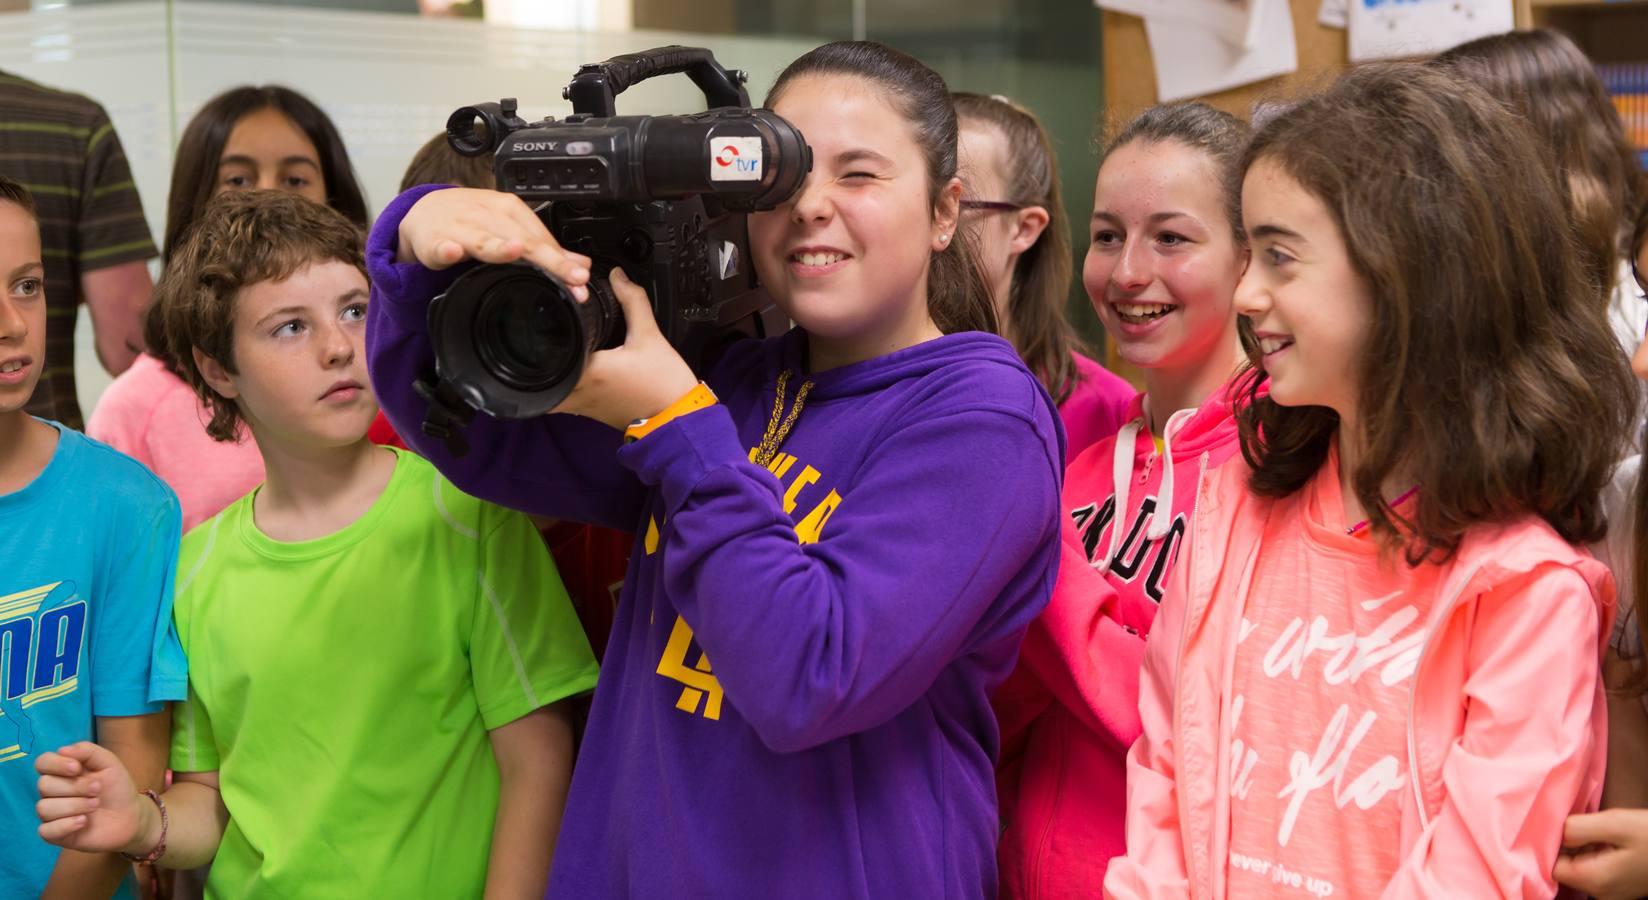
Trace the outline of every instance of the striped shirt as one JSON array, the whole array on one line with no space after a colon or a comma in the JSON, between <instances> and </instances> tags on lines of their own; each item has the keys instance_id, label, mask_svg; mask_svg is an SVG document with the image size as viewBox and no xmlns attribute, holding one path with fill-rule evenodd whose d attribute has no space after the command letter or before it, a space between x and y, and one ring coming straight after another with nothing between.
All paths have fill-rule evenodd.
<instances>
[{"instance_id":1,"label":"striped shirt","mask_svg":"<svg viewBox=\"0 0 1648 900\"><path fill-rule=\"evenodd\" d=\"M0 70L0 173L21 183L33 193L38 207L47 295L46 369L27 410L81 430L84 421L76 399L74 330L81 297L80 280L84 273L157 255L124 152L104 109L92 99L48 88Z\"/></svg>"}]
</instances>

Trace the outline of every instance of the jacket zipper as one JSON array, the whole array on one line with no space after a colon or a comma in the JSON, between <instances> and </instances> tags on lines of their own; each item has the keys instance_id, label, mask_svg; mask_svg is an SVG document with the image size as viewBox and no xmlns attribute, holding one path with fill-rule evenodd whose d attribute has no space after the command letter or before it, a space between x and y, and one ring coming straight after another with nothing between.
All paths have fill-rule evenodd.
<instances>
[{"instance_id":1,"label":"jacket zipper","mask_svg":"<svg viewBox=\"0 0 1648 900\"><path fill-rule=\"evenodd\" d=\"M1063 780L1068 753L1065 749L1069 736L1069 723L1062 718L1055 721L1060 733L1054 746L1060 749L1053 782L1054 792L1045 827L1036 843L1033 861L1025 873L1025 892L1027 897L1038 898L1046 896L1044 889L1046 880L1045 859L1058 814L1063 792Z\"/></svg>"},{"instance_id":2,"label":"jacket zipper","mask_svg":"<svg viewBox=\"0 0 1648 900\"><path fill-rule=\"evenodd\" d=\"M1182 747L1181 705L1177 695L1182 682L1184 653L1188 638L1192 608L1187 598L1175 666L1173 709L1173 737L1175 746ZM1205 486L1205 474L1208 455L1205 451L1199 459L1197 484L1190 518L1191 526L1184 559L1174 563L1192 566L1187 570L1191 577L1195 575L1194 565L1190 565L1195 558L1195 547L1201 524L1199 513L1200 503ZM1181 840L1184 850L1188 885L1194 894L1195 882L1191 875L1190 817L1185 793L1181 788L1177 792L1181 829Z\"/></svg>"},{"instance_id":3,"label":"jacket zipper","mask_svg":"<svg viewBox=\"0 0 1648 900\"><path fill-rule=\"evenodd\" d=\"M1430 823L1421 786L1418 762L1415 720L1415 710L1420 677L1434 637L1454 614L1454 609L1465 590L1472 582L1484 564L1478 562L1466 575L1460 586L1446 601L1439 615L1434 618L1435 626L1428 631L1423 642L1410 688L1406 727L1409 777L1422 829L1427 828Z\"/></svg>"}]
</instances>

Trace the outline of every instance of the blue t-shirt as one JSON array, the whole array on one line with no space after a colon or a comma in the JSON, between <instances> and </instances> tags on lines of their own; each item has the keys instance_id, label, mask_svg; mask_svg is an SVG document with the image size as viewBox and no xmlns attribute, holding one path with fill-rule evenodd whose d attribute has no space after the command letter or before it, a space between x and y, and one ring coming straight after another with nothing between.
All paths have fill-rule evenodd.
<instances>
[{"instance_id":1,"label":"blue t-shirt","mask_svg":"<svg viewBox=\"0 0 1648 900\"><path fill-rule=\"evenodd\" d=\"M181 525L178 501L166 485L136 461L73 430L51 423L60 433L51 461L34 481L15 493L0 495L0 847L0 897L36 897L49 878L60 851L38 837L36 755L94 736L94 716L136 716L162 711L165 701L186 698L186 664L170 615ZM130 877L116 897L133 897Z\"/></svg>"}]
</instances>

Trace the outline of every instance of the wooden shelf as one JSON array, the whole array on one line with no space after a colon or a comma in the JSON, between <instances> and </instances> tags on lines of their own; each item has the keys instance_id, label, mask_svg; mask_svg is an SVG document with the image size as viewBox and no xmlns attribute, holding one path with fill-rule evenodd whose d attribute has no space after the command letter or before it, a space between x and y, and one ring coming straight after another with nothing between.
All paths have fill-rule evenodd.
<instances>
[{"instance_id":1,"label":"wooden shelf","mask_svg":"<svg viewBox=\"0 0 1648 900\"><path fill-rule=\"evenodd\" d=\"M1598 63L1640 62L1648 59L1648 0L1518 0L1518 27L1551 27L1570 34L1594 61Z\"/></svg>"},{"instance_id":2,"label":"wooden shelf","mask_svg":"<svg viewBox=\"0 0 1648 900\"><path fill-rule=\"evenodd\" d=\"M1551 27L1568 32L1599 62L1611 62L1641 60L1648 55L1643 39L1648 33L1648 0L1516 0L1516 24L1518 28Z\"/></svg>"},{"instance_id":3,"label":"wooden shelf","mask_svg":"<svg viewBox=\"0 0 1648 900\"><path fill-rule=\"evenodd\" d=\"M1528 0L1528 5L1533 9L1548 8L1582 8L1603 9L1607 8L1616 9L1635 7L1648 7L1648 0Z\"/></svg>"}]
</instances>

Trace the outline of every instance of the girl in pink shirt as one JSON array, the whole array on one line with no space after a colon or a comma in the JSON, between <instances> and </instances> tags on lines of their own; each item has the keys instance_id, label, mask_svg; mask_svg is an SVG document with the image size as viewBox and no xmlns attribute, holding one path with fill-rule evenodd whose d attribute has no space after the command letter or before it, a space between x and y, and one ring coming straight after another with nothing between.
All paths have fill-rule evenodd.
<instances>
[{"instance_id":1,"label":"girl in pink shirt","mask_svg":"<svg viewBox=\"0 0 1648 900\"><path fill-rule=\"evenodd\" d=\"M1632 384L1571 245L1558 182L1528 129L1481 90L1411 63L1361 67L1260 130L1243 159L1242 216L1253 258L1235 295L1259 369L1244 382L1238 415L1245 466L1224 466L1205 479L1144 658L1140 708L1144 734L1128 754L1127 856L1111 862L1104 886L1107 897L1551 897L1565 816L1597 806L1607 732L1600 663L1613 613L1614 583L1604 567L1576 545L1598 539L1607 528L1598 496L1623 448L1632 410Z\"/></svg>"},{"instance_id":2,"label":"girl in pink shirt","mask_svg":"<svg viewBox=\"0 0 1648 900\"><path fill-rule=\"evenodd\" d=\"M1026 633L1017 668L993 699L1004 739L997 780L1004 827L998 853L1003 898L1089 898L1098 894L1109 859L1124 851L1125 751L1138 735L1138 675L1144 644L1203 475L1235 456L1238 446L1230 383L1244 362L1231 298L1247 262L1233 180L1249 133L1245 123L1201 103L1155 106L1128 123L1106 147L1099 169L1083 280L1092 303L1123 357L1143 371L1147 392L1130 399L1121 431L1100 441L1067 466L1061 501L1067 527L1052 602Z\"/></svg>"}]
</instances>

